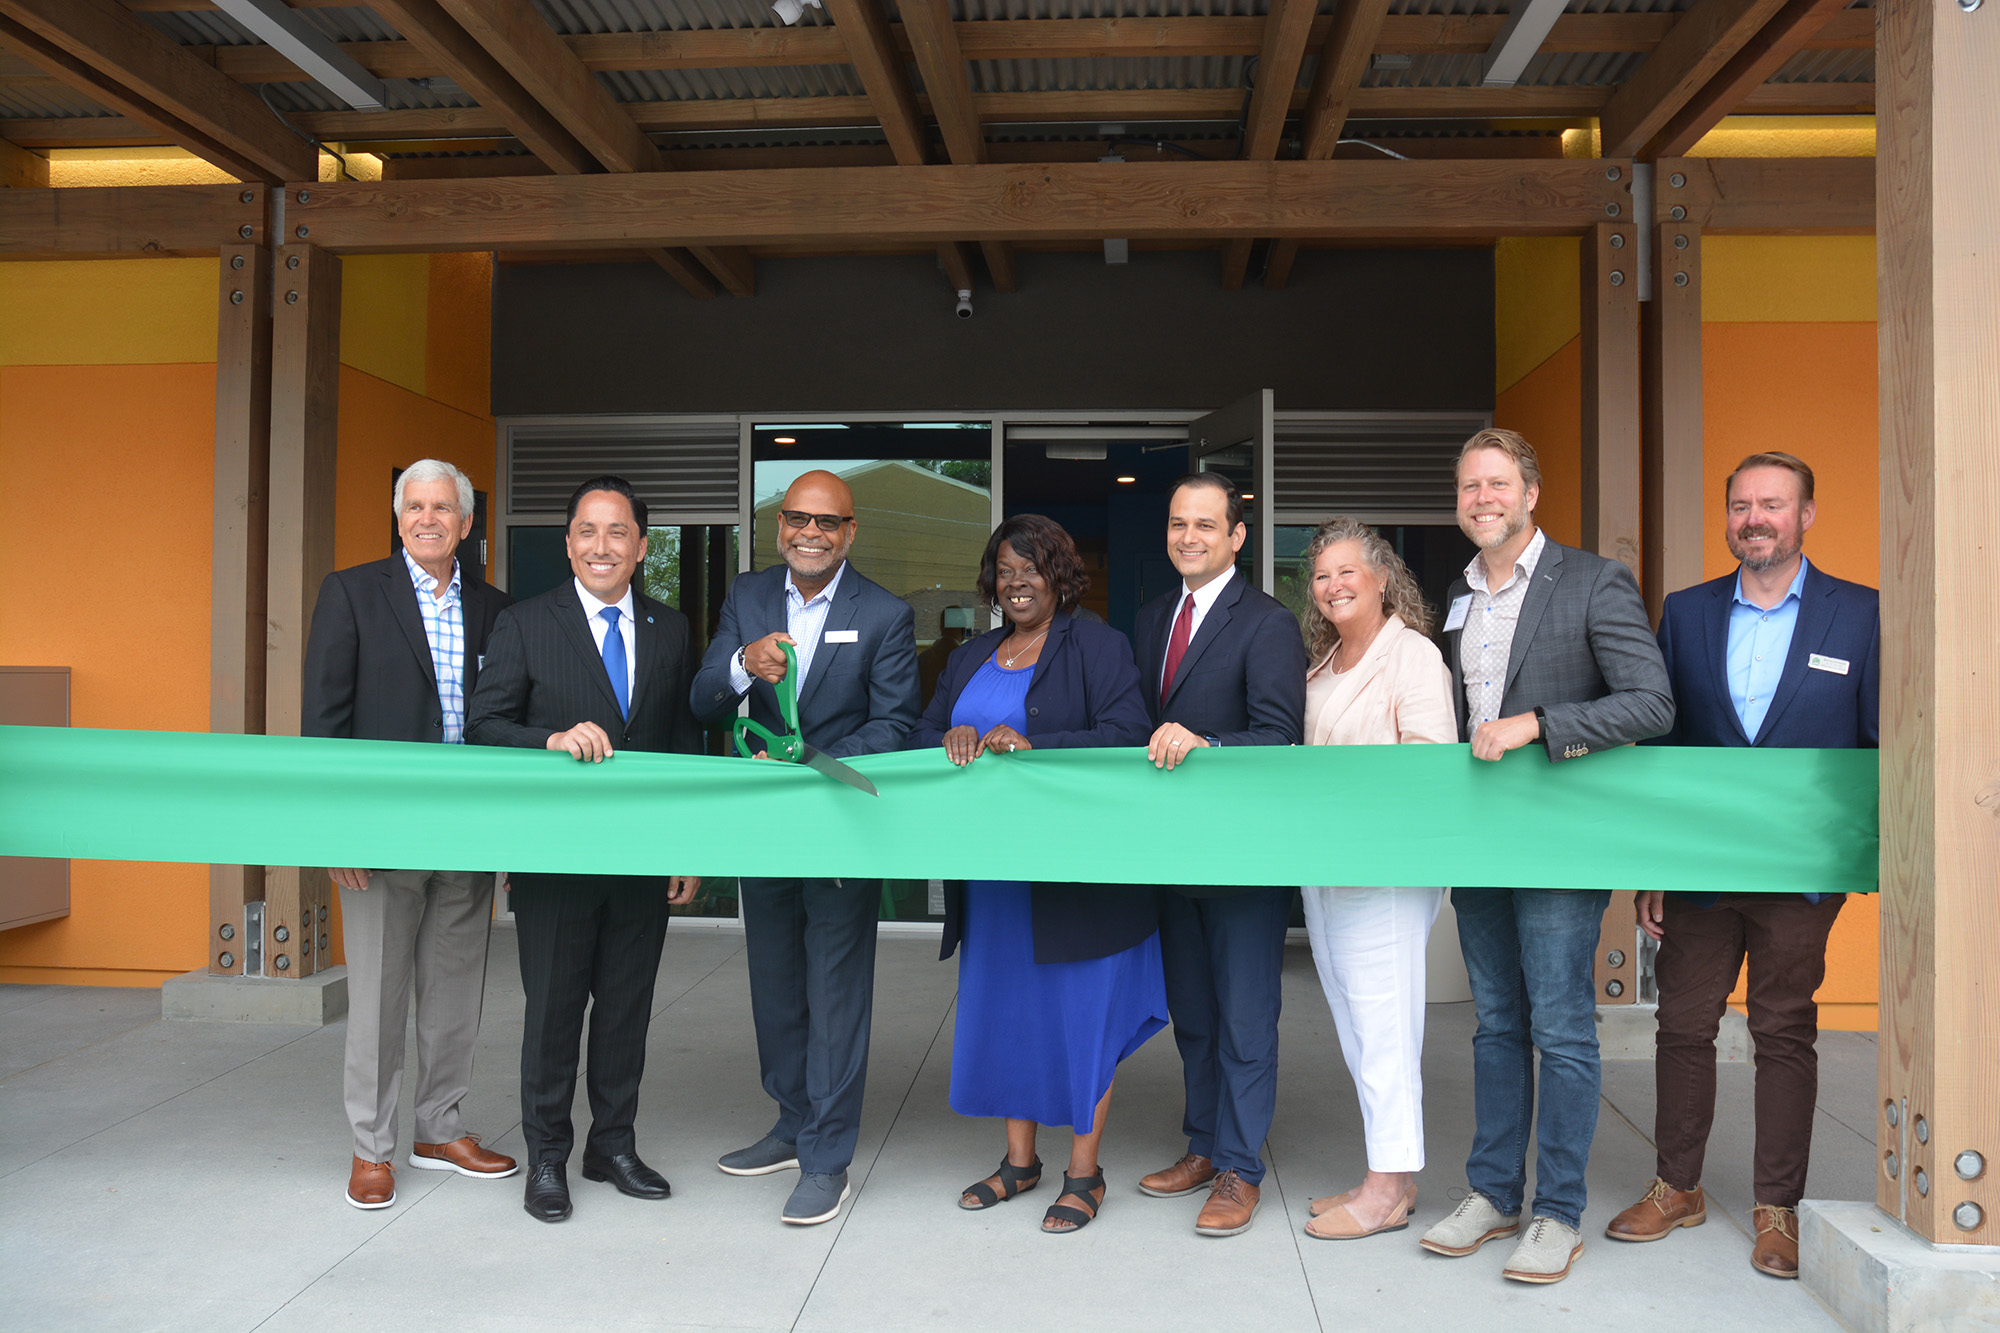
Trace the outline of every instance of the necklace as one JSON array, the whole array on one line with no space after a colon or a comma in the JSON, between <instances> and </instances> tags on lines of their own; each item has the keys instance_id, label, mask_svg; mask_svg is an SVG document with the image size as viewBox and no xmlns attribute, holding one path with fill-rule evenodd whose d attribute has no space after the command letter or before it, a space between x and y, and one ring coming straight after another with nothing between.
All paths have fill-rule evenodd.
<instances>
[{"instance_id":1,"label":"necklace","mask_svg":"<svg viewBox=\"0 0 2000 1333\"><path fill-rule=\"evenodd\" d=\"M1028 643L1019 648L1011 655L1004 658L1003 665L1009 669L1013 668L1016 661L1045 636L1049 628L1045 626L1044 630ZM1000 655L996 650L996 656Z\"/></svg>"}]
</instances>

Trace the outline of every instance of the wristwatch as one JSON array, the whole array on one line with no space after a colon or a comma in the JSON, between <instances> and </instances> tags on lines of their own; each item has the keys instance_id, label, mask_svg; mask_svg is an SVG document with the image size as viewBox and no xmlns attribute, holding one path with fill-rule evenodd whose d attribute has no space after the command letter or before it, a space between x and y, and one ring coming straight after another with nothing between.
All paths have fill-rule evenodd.
<instances>
[{"instance_id":1,"label":"wristwatch","mask_svg":"<svg viewBox=\"0 0 2000 1333\"><path fill-rule=\"evenodd\" d=\"M740 647L734 658L736 666L746 674L749 674L746 657L747 645Z\"/></svg>"}]
</instances>

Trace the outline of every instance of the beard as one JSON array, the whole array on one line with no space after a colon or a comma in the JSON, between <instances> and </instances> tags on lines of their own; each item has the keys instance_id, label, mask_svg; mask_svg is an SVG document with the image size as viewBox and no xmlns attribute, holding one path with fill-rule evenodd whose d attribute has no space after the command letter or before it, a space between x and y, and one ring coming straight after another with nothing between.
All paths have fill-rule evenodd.
<instances>
[{"instance_id":1,"label":"beard","mask_svg":"<svg viewBox=\"0 0 2000 1333\"><path fill-rule=\"evenodd\" d=\"M1744 568L1756 573L1783 566L1799 555L1802 548L1801 536L1795 535L1788 541L1774 528L1768 525L1753 524L1739 531L1726 534L1726 543L1731 554ZM1773 542L1771 552L1764 556L1754 556L1749 553L1747 541L1758 538L1770 538Z\"/></svg>"},{"instance_id":2,"label":"beard","mask_svg":"<svg viewBox=\"0 0 2000 1333\"><path fill-rule=\"evenodd\" d=\"M1469 520L1460 520L1461 531L1481 550L1490 550L1506 544L1526 529L1528 519L1525 513L1503 515L1502 522L1487 528L1480 528Z\"/></svg>"}]
</instances>

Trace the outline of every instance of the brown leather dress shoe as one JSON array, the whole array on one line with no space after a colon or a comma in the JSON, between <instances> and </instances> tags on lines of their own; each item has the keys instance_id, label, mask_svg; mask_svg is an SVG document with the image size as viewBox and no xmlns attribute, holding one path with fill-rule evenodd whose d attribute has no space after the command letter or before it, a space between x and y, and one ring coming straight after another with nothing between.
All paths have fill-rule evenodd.
<instances>
[{"instance_id":1,"label":"brown leather dress shoe","mask_svg":"<svg viewBox=\"0 0 2000 1333\"><path fill-rule=\"evenodd\" d=\"M395 1201L394 1168L388 1163L369 1162L356 1155L353 1159L346 1199L354 1207L365 1210L375 1210L391 1206Z\"/></svg>"},{"instance_id":2,"label":"brown leather dress shoe","mask_svg":"<svg viewBox=\"0 0 2000 1333\"><path fill-rule=\"evenodd\" d=\"M1207 1187L1217 1174L1209 1158L1189 1153L1171 1166L1143 1177L1139 1183L1140 1191L1150 1196L1164 1198L1185 1196Z\"/></svg>"},{"instance_id":3,"label":"brown leather dress shoe","mask_svg":"<svg viewBox=\"0 0 2000 1333\"><path fill-rule=\"evenodd\" d=\"M516 1173L518 1166L514 1159L482 1148L477 1135L468 1135L444 1144L414 1143L408 1160L411 1166L422 1169L455 1171L463 1175L481 1178L504 1178Z\"/></svg>"},{"instance_id":4,"label":"brown leather dress shoe","mask_svg":"<svg viewBox=\"0 0 2000 1333\"><path fill-rule=\"evenodd\" d=\"M1798 1225L1796 1211L1791 1207L1759 1205L1753 1208L1753 1223L1756 1236L1751 1257L1752 1266L1761 1272L1778 1278L1796 1279L1798 1275Z\"/></svg>"},{"instance_id":5,"label":"brown leather dress shoe","mask_svg":"<svg viewBox=\"0 0 2000 1333\"><path fill-rule=\"evenodd\" d=\"M1700 1225L1706 1220L1704 1192L1699 1185L1688 1191L1677 1190L1661 1178L1655 1178L1643 1198L1619 1214L1606 1226L1606 1235L1611 1239L1630 1242L1645 1242L1661 1239L1675 1229Z\"/></svg>"},{"instance_id":6,"label":"brown leather dress shoe","mask_svg":"<svg viewBox=\"0 0 2000 1333\"><path fill-rule=\"evenodd\" d=\"M1216 1175L1212 1182L1210 1194L1197 1219L1195 1228L1198 1234L1217 1237L1232 1236L1249 1229L1260 1201L1260 1188L1243 1181L1236 1171L1228 1170Z\"/></svg>"}]
</instances>

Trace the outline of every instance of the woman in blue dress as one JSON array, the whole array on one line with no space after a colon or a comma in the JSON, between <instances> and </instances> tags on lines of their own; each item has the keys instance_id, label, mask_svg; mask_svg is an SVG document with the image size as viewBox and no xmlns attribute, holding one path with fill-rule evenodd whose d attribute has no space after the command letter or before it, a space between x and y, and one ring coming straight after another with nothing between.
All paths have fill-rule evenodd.
<instances>
[{"instance_id":1,"label":"woman in blue dress","mask_svg":"<svg viewBox=\"0 0 2000 1333\"><path fill-rule=\"evenodd\" d=\"M1154 891L1144 887L975 881L947 899L942 958L962 945L950 1101L959 1114L1005 1118L1007 1151L997 1172L962 1192L961 1208L989 1208L1039 1184L1042 1166L1035 1147L1039 1125L1068 1125L1075 1129L1062 1191L1042 1221L1047 1233L1075 1232L1095 1217L1106 1193L1098 1155L1116 1065L1167 1023ZM1132 651L1125 635L1100 623L1072 618L1088 578L1069 534L1045 516L1019 515L1000 524L984 552L978 586L1006 623L953 651L925 716L905 741L907 749L941 746L953 764L1004 762L1007 755L1035 749L1143 745L1150 731Z\"/></svg>"}]
</instances>

